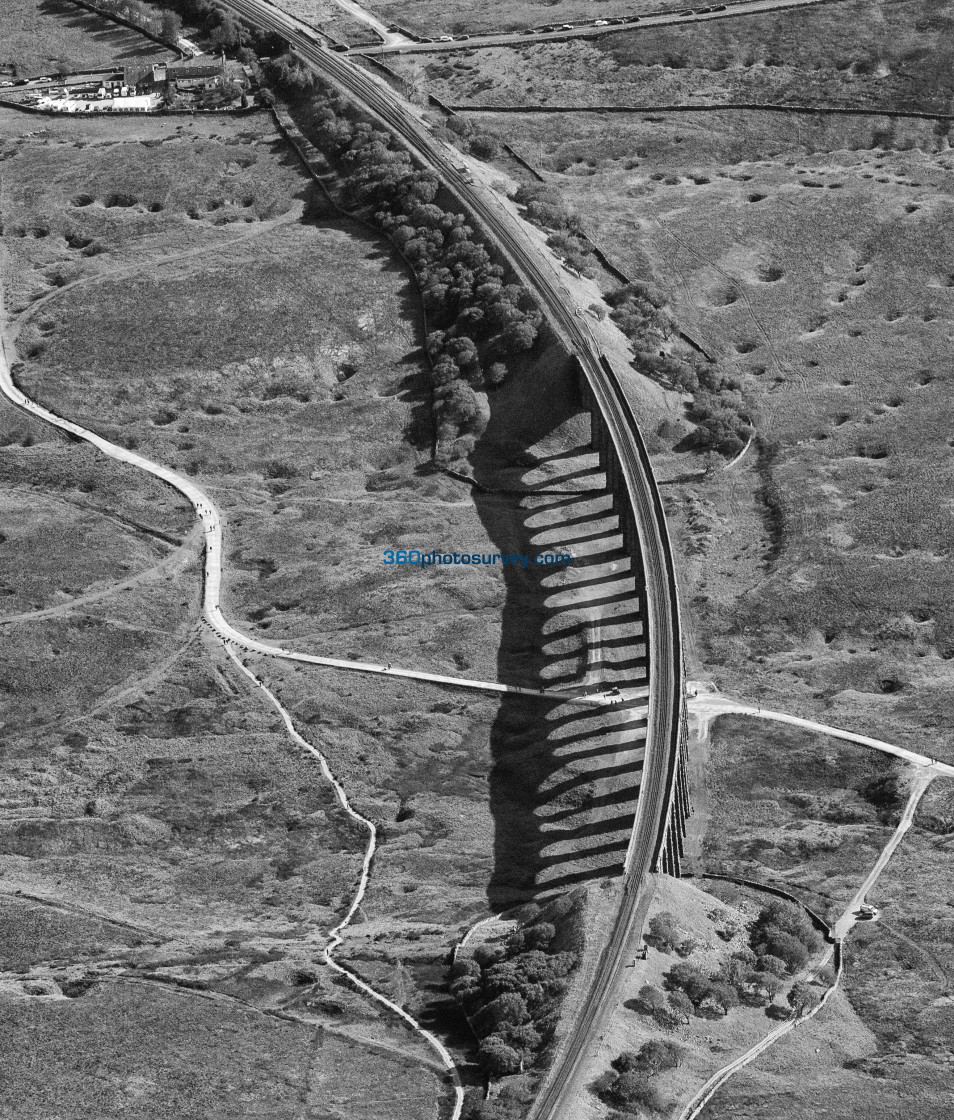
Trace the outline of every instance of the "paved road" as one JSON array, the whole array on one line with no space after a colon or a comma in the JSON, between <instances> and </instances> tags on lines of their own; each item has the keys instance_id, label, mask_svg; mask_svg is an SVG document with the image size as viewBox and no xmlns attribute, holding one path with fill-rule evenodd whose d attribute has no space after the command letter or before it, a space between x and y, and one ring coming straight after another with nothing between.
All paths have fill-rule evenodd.
<instances>
[{"instance_id":1,"label":"paved road","mask_svg":"<svg viewBox=\"0 0 954 1120\"><path fill-rule=\"evenodd\" d=\"M592 20L574 25L571 30L560 29L553 32L530 34L525 31L486 35L480 34L471 35L467 40L450 43L436 43L389 44L378 47L356 48L349 53L371 55L446 52L498 46L531 45L538 42L557 41L579 38L592 38L621 32L677 25L690 24L830 3L835 0L740 0L726 4L724 11L695 14L686 17L679 13L689 11L691 5L639 17L625 17L625 23L595 28ZM709 7L709 3L696 3L695 8Z\"/></svg>"},{"instance_id":2,"label":"paved road","mask_svg":"<svg viewBox=\"0 0 954 1120\"><path fill-rule=\"evenodd\" d=\"M752 716L789 724L822 734L856 743L899 757L915 766L928 768L935 773L954 778L954 766L883 741L817 722L739 702L710 691L696 691L700 686L690 684L688 706L689 713L700 721L703 732L711 720L722 714L736 714Z\"/></svg>"},{"instance_id":3,"label":"paved road","mask_svg":"<svg viewBox=\"0 0 954 1120\"><path fill-rule=\"evenodd\" d=\"M636 819L627 855L627 880L619 915L601 955L595 979L571 1031L561 1045L548 1080L537 1097L532 1120L565 1117L567 1101L584 1091L583 1074L587 1045L612 1002L643 897L643 883L655 857L674 794L680 736L683 693L681 631L674 562L664 510L648 454L627 398L611 367L604 363L584 321L565 300L561 272L550 254L543 252L521 224L489 191L470 181L472 177L460 168L461 156L438 141L386 83L340 54L327 51L312 29L261 0L229 0L229 6L250 22L285 36L298 54L397 134L424 165L431 167L504 253L517 275L533 290L556 332L579 359L619 461L627 500L634 511L646 578L646 633L651 665L647 745Z\"/></svg>"}]
</instances>

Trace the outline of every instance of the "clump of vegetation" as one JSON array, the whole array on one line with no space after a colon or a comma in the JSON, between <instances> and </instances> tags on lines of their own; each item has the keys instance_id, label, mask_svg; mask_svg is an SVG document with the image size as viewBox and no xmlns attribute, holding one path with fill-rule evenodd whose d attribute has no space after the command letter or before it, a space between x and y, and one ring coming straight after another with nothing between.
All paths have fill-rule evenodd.
<instances>
[{"instance_id":1,"label":"clump of vegetation","mask_svg":"<svg viewBox=\"0 0 954 1120\"><path fill-rule=\"evenodd\" d=\"M763 1007L771 1003L785 987L785 978L802 970L820 946L822 940L806 914L795 906L782 900L773 899L763 907L750 930L749 945L733 953L714 974L708 975L688 960L675 963L663 976L665 992L647 984L640 989L634 1002L636 1009L651 1016L658 1025L666 1029L688 1022L690 1016L723 1017L740 1004L752 1007ZM683 939L673 915L663 912L650 922L649 943L662 951L677 951ZM790 1006L800 1013L815 1000L814 988L796 982L787 996Z\"/></svg>"},{"instance_id":2,"label":"clump of vegetation","mask_svg":"<svg viewBox=\"0 0 954 1120\"><path fill-rule=\"evenodd\" d=\"M458 115L454 115L447 120L445 128L448 138L464 150L482 160L492 160L500 154L501 143L498 137L492 133L485 132L478 129L465 117Z\"/></svg>"},{"instance_id":3,"label":"clump of vegetation","mask_svg":"<svg viewBox=\"0 0 954 1120\"><path fill-rule=\"evenodd\" d=\"M668 912L661 912L649 921L649 933L646 938L647 943L663 952L675 952L681 956L686 957L692 954L698 946L695 940L685 934L680 930L675 916Z\"/></svg>"},{"instance_id":4,"label":"clump of vegetation","mask_svg":"<svg viewBox=\"0 0 954 1120\"><path fill-rule=\"evenodd\" d=\"M750 944L761 967L777 972L777 962L781 962L787 972L794 973L804 968L812 954L818 951L821 943L820 936L805 913L792 904L780 899L773 899L763 907L750 932Z\"/></svg>"},{"instance_id":5,"label":"clump of vegetation","mask_svg":"<svg viewBox=\"0 0 954 1120\"><path fill-rule=\"evenodd\" d=\"M505 943L481 945L470 959L457 961L451 990L463 1007L480 1039L479 1060L485 1071L495 1077L518 1073L535 1063L552 1034L556 1019L558 1001L566 986L567 978L579 962L577 952L557 949L561 940L553 923L538 919L514 931Z\"/></svg>"},{"instance_id":6,"label":"clump of vegetation","mask_svg":"<svg viewBox=\"0 0 954 1120\"><path fill-rule=\"evenodd\" d=\"M549 232L547 243L561 258L566 266L581 275L590 278L596 275L592 247L584 233L581 220L577 214L567 206L557 191L543 184L522 184L511 197L523 208L527 218L541 228Z\"/></svg>"},{"instance_id":7,"label":"clump of vegetation","mask_svg":"<svg viewBox=\"0 0 954 1120\"><path fill-rule=\"evenodd\" d=\"M605 299L612 308L611 317L632 343L638 370L667 387L694 396L687 410L696 427L695 442L700 449L712 449L728 457L738 454L753 433L753 428L743 414L744 403L739 382L724 375L715 365L695 356L677 356L666 352L663 346L674 332L674 325L664 310L665 298L654 285L643 281L633 281L608 292Z\"/></svg>"},{"instance_id":8,"label":"clump of vegetation","mask_svg":"<svg viewBox=\"0 0 954 1120\"><path fill-rule=\"evenodd\" d=\"M684 1055L683 1048L668 1040L650 1040L644 1044L638 1052L630 1051L622 1052L612 1063L612 1069L598 1079L594 1086L596 1093L604 1103L621 1110L627 1115L639 1109L661 1112L666 1108L666 1104L652 1081L653 1077L659 1073L676 1068L681 1062Z\"/></svg>"}]
</instances>

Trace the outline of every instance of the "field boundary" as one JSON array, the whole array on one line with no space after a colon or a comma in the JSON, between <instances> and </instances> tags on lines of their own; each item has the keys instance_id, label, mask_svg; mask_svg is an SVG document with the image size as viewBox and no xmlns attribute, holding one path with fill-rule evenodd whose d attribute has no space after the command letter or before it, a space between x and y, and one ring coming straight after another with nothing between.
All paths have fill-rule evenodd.
<instances>
[{"instance_id":1,"label":"field boundary","mask_svg":"<svg viewBox=\"0 0 954 1120\"><path fill-rule=\"evenodd\" d=\"M838 106L745 102L729 102L725 103L649 105L629 105L556 106L542 105L506 106L475 104L453 104L445 107L454 114L465 113L544 114L556 113L619 114L681 112L754 111L787 113L805 115L820 115L876 116L898 119L916 119L954 121L954 113Z\"/></svg>"},{"instance_id":2,"label":"field boundary","mask_svg":"<svg viewBox=\"0 0 954 1120\"><path fill-rule=\"evenodd\" d=\"M74 4L89 11L105 20L119 24L132 30L168 49L173 51L182 59L186 58L186 54L176 44L172 44L129 20L115 13L103 11L88 0L69 0Z\"/></svg>"}]
</instances>

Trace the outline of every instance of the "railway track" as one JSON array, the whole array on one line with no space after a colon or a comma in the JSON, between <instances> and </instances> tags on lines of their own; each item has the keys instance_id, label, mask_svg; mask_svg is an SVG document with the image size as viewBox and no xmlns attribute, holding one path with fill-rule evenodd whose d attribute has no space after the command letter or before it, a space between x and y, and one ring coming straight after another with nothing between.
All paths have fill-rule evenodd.
<instances>
[{"instance_id":1,"label":"railway track","mask_svg":"<svg viewBox=\"0 0 954 1120\"><path fill-rule=\"evenodd\" d=\"M516 275L530 288L569 352L577 356L621 468L626 500L633 512L646 579L645 608L650 667L650 691L645 760L635 821L626 857L626 877L619 912L576 1021L560 1045L555 1062L531 1114L533 1120L556 1120L580 1077L589 1041L612 1001L630 938L637 933L648 905L647 874L657 865L673 801L682 730L684 682L680 616L673 555L662 500L636 419L615 371L597 347L576 308L568 305L557 271L523 235L514 219L455 165L454 159L389 87L343 56L329 51L314 31L262 0L228 0L228 5L247 22L283 36L297 54L397 135L420 163L433 169L504 255Z\"/></svg>"}]
</instances>

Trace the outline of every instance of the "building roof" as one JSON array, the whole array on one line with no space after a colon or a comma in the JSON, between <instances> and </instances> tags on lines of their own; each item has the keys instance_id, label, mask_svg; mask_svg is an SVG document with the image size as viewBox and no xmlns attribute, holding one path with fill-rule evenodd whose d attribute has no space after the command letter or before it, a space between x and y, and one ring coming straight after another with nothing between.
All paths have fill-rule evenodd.
<instances>
[{"instance_id":1,"label":"building roof","mask_svg":"<svg viewBox=\"0 0 954 1120\"><path fill-rule=\"evenodd\" d=\"M195 58L169 63L166 68L166 74L169 79L181 78L185 79L218 75L223 72L224 66L222 59L218 56L210 55L205 55Z\"/></svg>"}]
</instances>

